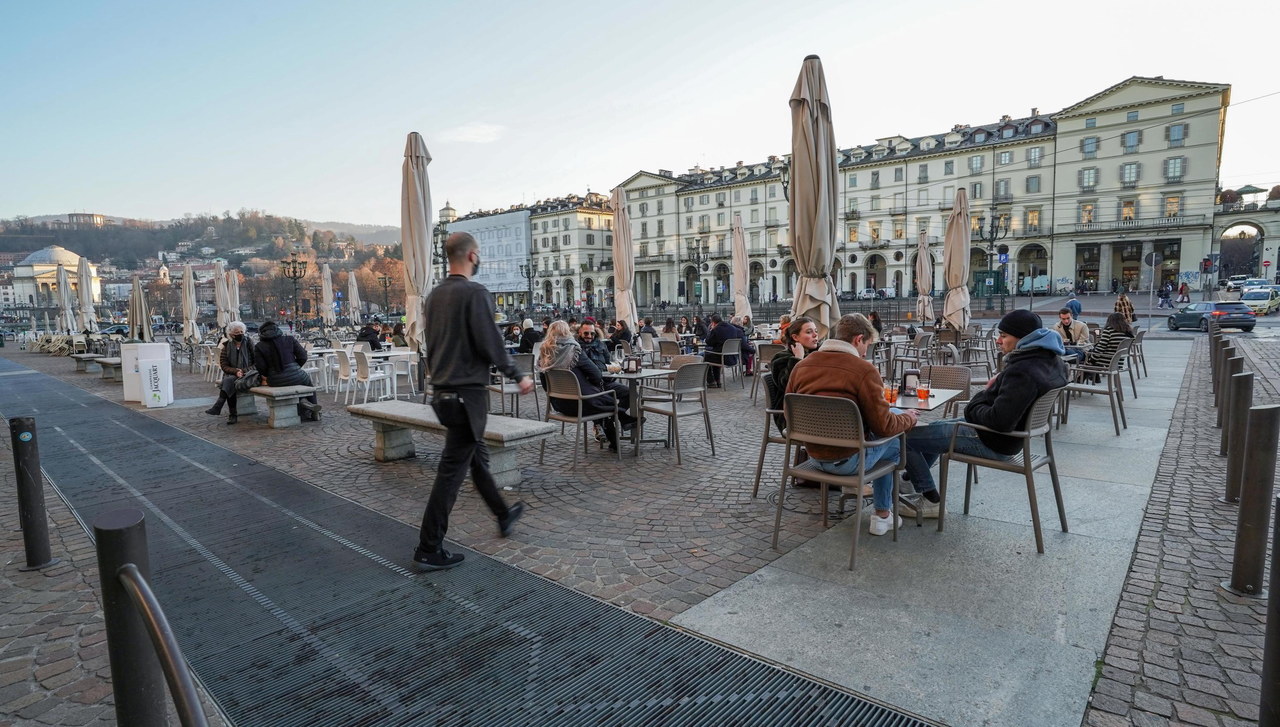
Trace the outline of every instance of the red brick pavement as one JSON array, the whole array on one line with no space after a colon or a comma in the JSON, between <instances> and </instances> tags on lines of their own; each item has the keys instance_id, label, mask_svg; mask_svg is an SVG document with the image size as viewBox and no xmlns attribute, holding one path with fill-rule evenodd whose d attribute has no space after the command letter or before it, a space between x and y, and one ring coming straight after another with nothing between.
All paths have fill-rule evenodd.
<instances>
[{"instance_id":1,"label":"red brick pavement","mask_svg":"<svg viewBox=\"0 0 1280 727\"><path fill-rule=\"evenodd\" d=\"M1207 338L1201 338L1195 345L1176 409L1181 415L1173 419L1144 519L1084 723L1096 727L1186 725L1233 727L1257 723L1266 602L1235 597L1218 587L1230 575L1237 509L1215 502L1223 487L1225 459L1217 455L1220 430L1215 429L1207 358ZM1258 374L1254 400L1258 403L1276 403L1276 364L1280 341L1238 337Z\"/></svg>"}]
</instances>

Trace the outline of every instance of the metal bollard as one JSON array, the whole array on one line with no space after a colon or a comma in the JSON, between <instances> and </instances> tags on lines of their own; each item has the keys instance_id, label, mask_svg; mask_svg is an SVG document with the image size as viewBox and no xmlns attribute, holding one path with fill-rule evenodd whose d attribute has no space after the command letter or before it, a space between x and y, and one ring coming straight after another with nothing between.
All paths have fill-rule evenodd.
<instances>
[{"instance_id":1,"label":"metal bollard","mask_svg":"<svg viewBox=\"0 0 1280 727\"><path fill-rule=\"evenodd\" d=\"M1259 727L1280 727L1280 557L1274 557L1280 553L1280 498L1274 504L1275 513L1272 549L1273 556L1270 577L1270 596L1268 602L1267 628L1264 645L1262 673Z\"/></svg>"},{"instance_id":2,"label":"metal bollard","mask_svg":"<svg viewBox=\"0 0 1280 727\"><path fill-rule=\"evenodd\" d=\"M1235 355L1233 347L1231 356L1223 361L1220 378L1219 405L1217 411L1217 426L1225 431L1230 412L1228 408L1228 388L1231 377L1243 371L1243 356ZM1219 455L1225 455L1225 446L1220 448Z\"/></svg>"},{"instance_id":3,"label":"metal bollard","mask_svg":"<svg viewBox=\"0 0 1280 727\"><path fill-rule=\"evenodd\" d=\"M1216 378L1218 362L1218 356L1224 341L1222 334L1216 331L1210 334L1209 341L1209 356L1210 372L1215 392L1216 392Z\"/></svg>"},{"instance_id":4,"label":"metal bollard","mask_svg":"<svg viewBox=\"0 0 1280 727\"><path fill-rule=\"evenodd\" d=\"M1237 595L1256 598L1266 597L1264 582L1268 531L1277 457L1276 447L1280 442L1280 405L1254 406L1248 410L1248 436L1245 445L1247 456L1244 466L1231 578L1222 584L1224 589Z\"/></svg>"},{"instance_id":5,"label":"metal bollard","mask_svg":"<svg viewBox=\"0 0 1280 727\"><path fill-rule=\"evenodd\" d=\"M1222 404L1219 408L1221 417L1221 424L1219 456L1227 456L1229 449L1229 434L1231 426L1233 413L1245 412L1251 401L1246 399L1243 404L1243 408L1233 410L1232 406L1237 400L1233 398L1234 394L1234 387L1240 382L1236 377L1243 372L1243 356L1236 356L1228 360L1223 382Z\"/></svg>"},{"instance_id":6,"label":"metal bollard","mask_svg":"<svg viewBox=\"0 0 1280 727\"><path fill-rule=\"evenodd\" d=\"M1220 348L1216 356L1216 370L1213 379L1214 407L1221 407L1222 402L1223 384L1223 371L1225 367L1224 363L1226 359L1234 355L1234 345L1228 342L1223 344ZM1219 411L1218 420L1215 426L1221 426L1221 414Z\"/></svg>"},{"instance_id":7,"label":"metal bollard","mask_svg":"<svg viewBox=\"0 0 1280 727\"><path fill-rule=\"evenodd\" d=\"M23 532L26 562L19 570L26 571L42 569L58 563L60 559L52 557L48 529L35 419L31 417L13 417L9 421L19 504L20 526Z\"/></svg>"},{"instance_id":8,"label":"metal bollard","mask_svg":"<svg viewBox=\"0 0 1280 727\"><path fill-rule=\"evenodd\" d=\"M122 566L133 563L145 578L150 578L144 514L135 508L107 512L92 523L96 542L101 591L108 642L108 650L118 724L146 727L166 725L165 678L140 612L134 606L118 575Z\"/></svg>"},{"instance_id":9,"label":"metal bollard","mask_svg":"<svg viewBox=\"0 0 1280 727\"><path fill-rule=\"evenodd\" d=\"M1225 491L1219 502L1230 504L1239 503L1240 497L1241 481L1246 453L1248 417L1246 414L1252 401L1254 374L1250 372L1243 372L1232 376L1227 389L1227 397L1224 409L1227 419L1222 431L1223 449L1220 453L1227 456Z\"/></svg>"}]
</instances>

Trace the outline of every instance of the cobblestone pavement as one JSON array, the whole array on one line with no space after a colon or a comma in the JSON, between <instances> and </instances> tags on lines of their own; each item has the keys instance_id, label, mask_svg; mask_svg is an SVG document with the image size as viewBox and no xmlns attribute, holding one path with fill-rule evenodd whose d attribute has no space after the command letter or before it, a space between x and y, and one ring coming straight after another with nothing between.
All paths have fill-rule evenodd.
<instances>
[{"instance_id":1,"label":"cobblestone pavement","mask_svg":"<svg viewBox=\"0 0 1280 727\"><path fill-rule=\"evenodd\" d=\"M1266 601L1238 598L1218 586L1230 576L1238 510L1215 501L1223 489L1225 459L1217 455L1219 444L1209 375L1207 336L1196 341L1177 407L1182 414L1172 422L1128 574L1084 723L1095 727L1189 725L1233 727L1257 723L1266 612ZM1235 337L1249 357L1247 369L1256 372L1254 401L1259 404L1275 403L1280 341Z\"/></svg>"},{"instance_id":2,"label":"cobblestone pavement","mask_svg":"<svg viewBox=\"0 0 1280 727\"><path fill-rule=\"evenodd\" d=\"M638 460L625 444L622 464L595 446L571 468L571 434L548 447L545 465L539 465L536 448L520 452L523 483L510 495L530 505L513 538L497 539L494 521L473 491L465 488L451 519L451 540L637 613L665 621L779 557L769 546L782 447L770 446L758 499L750 494L763 420L761 411L735 383L710 394L717 454L713 457L699 426L685 427L683 466L660 444L645 445ZM1216 588L1229 567L1235 511L1210 505L1220 486L1222 464L1202 432L1214 414L1206 402L1205 343L1198 342L1187 378L1156 482L1085 724L1095 725L1244 724L1256 718L1264 606L1227 597ZM59 566L37 574L18 574L23 549L9 519L16 519L11 471L0 495L6 562L0 587L0 632L15 639L0 647L0 727L9 724L92 724L113 722L96 591L96 566L87 536L51 490L47 497ZM349 417L330 395L323 397L325 421L296 429L270 430L263 419L244 418L234 427L203 413L214 389L198 375L175 371L176 406L147 413L401 521L416 526L431 485L442 438L416 434L418 459L387 463L374 462L370 427ZM820 532L817 493L800 489L787 494L780 549L786 553ZM5 350L0 354L118 402L120 385L73 372L70 360ZM1257 399L1273 401L1277 342L1259 340L1246 350L1272 367L1258 383ZM45 669L70 658L74 665L57 674ZM521 412L534 417L528 396Z\"/></svg>"}]
</instances>

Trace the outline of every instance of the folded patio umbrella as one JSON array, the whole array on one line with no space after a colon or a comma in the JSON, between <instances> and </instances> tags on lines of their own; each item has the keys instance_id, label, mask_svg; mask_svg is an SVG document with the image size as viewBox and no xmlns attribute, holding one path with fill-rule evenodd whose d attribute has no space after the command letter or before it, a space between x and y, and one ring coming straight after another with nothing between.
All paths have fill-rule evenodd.
<instances>
[{"instance_id":1,"label":"folded patio umbrella","mask_svg":"<svg viewBox=\"0 0 1280 727\"><path fill-rule=\"evenodd\" d=\"M404 265L404 280L406 300L406 315L405 338L410 347L418 351L424 341L425 301L430 290L432 262L430 232L431 198L427 166L433 161L419 132L411 132L407 138L402 169L402 231L401 240Z\"/></svg>"},{"instance_id":2,"label":"folded patio umbrella","mask_svg":"<svg viewBox=\"0 0 1280 727\"><path fill-rule=\"evenodd\" d=\"M77 273L77 285L82 329L91 332L97 332L99 329L94 308L93 299L92 271L87 257L82 256L79 261Z\"/></svg>"},{"instance_id":3,"label":"folded patio umbrella","mask_svg":"<svg viewBox=\"0 0 1280 727\"><path fill-rule=\"evenodd\" d=\"M966 190L961 186L956 192L953 208L947 220L944 239L944 279L947 287L943 307L944 321L957 330L963 331L968 327L970 316L970 297L968 288L970 232L971 223Z\"/></svg>"}]
</instances>

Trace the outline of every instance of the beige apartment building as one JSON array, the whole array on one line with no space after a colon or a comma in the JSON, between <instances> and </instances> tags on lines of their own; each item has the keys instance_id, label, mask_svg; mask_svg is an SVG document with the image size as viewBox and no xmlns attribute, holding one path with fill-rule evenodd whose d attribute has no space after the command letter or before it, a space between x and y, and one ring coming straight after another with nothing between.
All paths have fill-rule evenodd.
<instances>
[{"instance_id":1,"label":"beige apartment building","mask_svg":"<svg viewBox=\"0 0 1280 727\"><path fill-rule=\"evenodd\" d=\"M1031 109L1030 114L978 126L959 124L947 132L919 137L887 136L870 144L842 149L838 159L841 219L832 274L840 291L890 288L896 295L913 295L918 286L940 291L942 234L958 188L966 189L970 201L972 240L970 268L979 293L989 278L1007 290L1109 289L1113 283L1143 289L1153 281L1201 285L1200 261L1211 253L1214 205L1230 85L1133 77L1053 114ZM623 182L636 252L636 297L642 307L657 301L723 303L730 301L730 230L735 214L741 217L748 250L751 298L758 301L791 298L797 278L790 246L783 172L786 157L771 157L763 162L710 169L695 167L682 174L640 171ZM934 267L933 279L920 286L914 275L919 236L924 235ZM989 233L994 218L1000 239L989 244L978 231ZM1160 254L1155 268L1142 264L1149 252Z\"/></svg>"}]
</instances>

